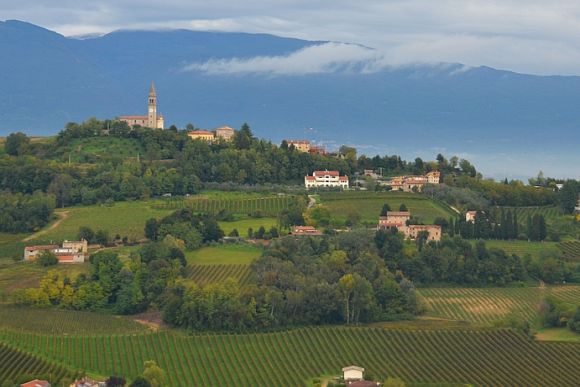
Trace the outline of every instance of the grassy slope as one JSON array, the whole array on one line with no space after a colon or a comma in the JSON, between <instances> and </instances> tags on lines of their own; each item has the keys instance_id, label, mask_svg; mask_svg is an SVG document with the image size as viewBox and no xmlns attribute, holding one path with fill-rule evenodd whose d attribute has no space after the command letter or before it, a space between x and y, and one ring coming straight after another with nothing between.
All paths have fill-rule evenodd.
<instances>
[{"instance_id":1,"label":"grassy slope","mask_svg":"<svg viewBox=\"0 0 580 387\"><path fill-rule=\"evenodd\" d=\"M267 231L272 227L277 227L277 218L272 218L265 217L263 218L253 218L236 220L231 222L219 222L220 227L224 232L227 236L234 228L238 230L240 236L245 237L247 236L247 230L251 227L255 233L262 225Z\"/></svg>"},{"instance_id":2,"label":"grassy slope","mask_svg":"<svg viewBox=\"0 0 580 387\"><path fill-rule=\"evenodd\" d=\"M456 215L438 203L426 197L417 194L398 192L384 192L380 193L370 192L342 192L340 193L324 193L320 194L322 204L328 207L333 217L341 220L345 220L349 213L358 213L361 217L361 221L374 223L378 222L378 218L383 205L388 202L392 210L397 211L403 202L411 212L412 216L420 218L424 223L432 223L436 217L442 217L446 219Z\"/></svg>"},{"instance_id":3,"label":"grassy slope","mask_svg":"<svg viewBox=\"0 0 580 387\"><path fill-rule=\"evenodd\" d=\"M515 254L522 258L527 254L528 254L534 258L538 258L543 254L554 254L557 256L562 253L556 242L539 242L515 241L493 240L486 241L486 246L489 248L493 247L503 249L509 254Z\"/></svg>"}]
</instances>

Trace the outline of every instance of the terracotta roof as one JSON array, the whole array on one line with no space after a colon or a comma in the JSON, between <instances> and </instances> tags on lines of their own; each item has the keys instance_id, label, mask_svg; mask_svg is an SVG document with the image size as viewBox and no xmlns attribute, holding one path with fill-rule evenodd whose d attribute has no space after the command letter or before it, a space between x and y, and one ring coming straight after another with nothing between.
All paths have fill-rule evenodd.
<instances>
[{"instance_id":1,"label":"terracotta roof","mask_svg":"<svg viewBox=\"0 0 580 387\"><path fill-rule=\"evenodd\" d=\"M388 211L387 213L387 217L392 216L411 216L411 213L408 211Z\"/></svg>"},{"instance_id":2,"label":"terracotta roof","mask_svg":"<svg viewBox=\"0 0 580 387\"><path fill-rule=\"evenodd\" d=\"M310 181L314 181L316 180L314 176L306 176L306 178L305 176L306 180Z\"/></svg>"},{"instance_id":3,"label":"terracotta roof","mask_svg":"<svg viewBox=\"0 0 580 387\"><path fill-rule=\"evenodd\" d=\"M340 176L339 179L341 181L348 181L348 176Z\"/></svg>"},{"instance_id":4,"label":"terracotta roof","mask_svg":"<svg viewBox=\"0 0 580 387\"><path fill-rule=\"evenodd\" d=\"M310 141L306 140L287 140L285 141L289 144L310 144Z\"/></svg>"},{"instance_id":5,"label":"terracotta roof","mask_svg":"<svg viewBox=\"0 0 580 387\"><path fill-rule=\"evenodd\" d=\"M409 228L411 229L422 230L439 229L442 227L438 225L409 225Z\"/></svg>"},{"instance_id":6,"label":"terracotta roof","mask_svg":"<svg viewBox=\"0 0 580 387\"><path fill-rule=\"evenodd\" d=\"M213 133L209 131L203 130L195 130L197 131L192 131L188 132L188 134L189 136L194 135L212 135L213 137Z\"/></svg>"},{"instance_id":7,"label":"terracotta roof","mask_svg":"<svg viewBox=\"0 0 580 387\"><path fill-rule=\"evenodd\" d=\"M121 116L117 117L120 119L135 120L147 120L148 118L147 116L129 115L126 116Z\"/></svg>"},{"instance_id":8,"label":"terracotta roof","mask_svg":"<svg viewBox=\"0 0 580 387\"><path fill-rule=\"evenodd\" d=\"M33 380L19 385L22 387L49 387L50 385L50 383L48 381L44 380L35 379Z\"/></svg>"},{"instance_id":9,"label":"terracotta roof","mask_svg":"<svg viewBox=\"0 0 580 387\"><path fill-rule=\"evenodd\" d=\"M359 380L361 381L356 381L348 383L347 386L350 387L375 387L379 386L379 383L371 381L363 380Z\"/></svg>"},{"instance_id":10,"label":"terracotta roof","mask_svg":"<svg viewBox=\"0 0 580 387\"><path fill-rule=\"evenodd\" d=\"M47 250L55 249L58 248L58 245L38 245L34 246L27 246L25 247L25 251Z\"/></svg>"},{"instance_id":11,"label":"terracotta roof","mask_svg":"<svg viewBox=\"0 0 580 387\"><path fill-rule=\"evenodd\" d=\"M339 172L337 171L314 171L313 174L313 176L327 176L325 175L334 176L339 176Z\"/></svg>"}]
</instances>

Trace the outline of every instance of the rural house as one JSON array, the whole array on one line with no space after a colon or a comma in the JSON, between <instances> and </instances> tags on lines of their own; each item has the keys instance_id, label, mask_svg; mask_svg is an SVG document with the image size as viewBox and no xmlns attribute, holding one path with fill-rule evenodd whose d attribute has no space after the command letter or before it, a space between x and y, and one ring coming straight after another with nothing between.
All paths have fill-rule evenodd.
<instances>
[{"instance_id":1,"label":"rural house","mask_svg":"<svg viewBox=\"0 0 580 387\"><path fill-rule=\"evenodd\" d=\"M413 240L417 238L420 232L424 231L428 233L428 240L437 242L441 240L442 232L441 226L437 225L409 225L408 223L411 218L411 213L407 211L402 212L398 211L388 211L386 216L380 216L377 229L387 229L396 228L398 231L403 233L406 239L411 239Z\"/></svg>"},{"instance_id":2,"label":"rural house","mask_svg":"<svg viewBox=\"0 0 580 387\"><path fill-rule=\"evenodd\" d=\"M46 245L26 246L24 249L24 260L29 262L34 261L45 251L50 251L55 255L60 263L83 263L88 255L88 242L84 239L80 241L64 241L61 248L57 245Z\"/></svg>"},{"instance_id":3,"label":"rural house","mask_svg":"<svg viewBox=\"0 0 580 387\"><path fill-rule=\"evenodd\" d=\"M341 176L338 171L314 171L312 176L305 176L305 186L307 189L314 188L330 188L335 187L345 189L349 189L349 181L348 176Z\"/></svg>"},{"instance_id":4,"label":"rural house","mask_svg":"<svg viewBox=\"0 0 580 387\"><path fill-rule=\"evenodd\" d=\"M291 233L293 235L315 236L319 236L323 235L322 232L311 226L294 226Z\"/></svg>"},{"instance_id":5,"label":"rural house","mask_svg":"<svg viewBox=\"0 0 580 387\"><path fill-rule=\"evenodd\" d=\"M352 365L342 368L343 376L345 383L356 381L364 380L364 373L365 369L361 367L355 365Z\"/></svg>"}]
</instances>

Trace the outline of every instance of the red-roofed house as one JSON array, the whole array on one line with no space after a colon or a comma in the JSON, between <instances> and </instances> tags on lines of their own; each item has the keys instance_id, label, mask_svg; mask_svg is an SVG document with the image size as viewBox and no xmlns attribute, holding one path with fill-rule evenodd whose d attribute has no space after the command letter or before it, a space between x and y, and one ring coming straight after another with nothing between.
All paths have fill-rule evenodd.
<instances>
[{"instance_id":1,"label":"red-roofed house","mask_svg":"<svg viewBox=\"0 0 580 387\"><path fill-rule=\"evenodd\" d=\"M475 222L476 214L477 216L477 211L467 211L465 217L466 222Z\"/></svg>"},{"instance_id":2,"label":"red-roofed house","mask_svg":"<svg viewBox=\"0 0 580 387\"><path fill-rule=\"evenodd\" d=\"M338 187L344 189L349 189L349 181L348 176L341 176L338 171L314 171L312 176L305 176L305 187L308 189L312 188L331 187Z\"/></svg>"},{"instance_id":3,"label":"red-roofed house","mask_svg":"<svg viewBox=\"0 0 580 387\"><path fill-rule=\"evenodd\" d=\"M310 141L306 140L286 140L287 143L289 147L292 146L297 150L301 152L307 153L309 152L311 148Z\"/></svg>"},{"instance_id":4,"label":"red-roofed house","mask_svg":"<svg viewBox=\"0 0 580 387\"><path fill-rule=\"evenodd\" d=\"M20 387L51 387L51 384L48 382L49 381L36 379L22 384L20 384Z\"/></svg>"},{"instance_id":5,"label":"red-roofed house","mask_svg":"<svg viewBox=\"0 0 580 387\"><path fill-rule=\"evenodd\" d=\"M319 236L323 235L322 232L311 226L294 226L292 230L292 235L296 235L315 236Z\"/></svg>"}]
</instances>

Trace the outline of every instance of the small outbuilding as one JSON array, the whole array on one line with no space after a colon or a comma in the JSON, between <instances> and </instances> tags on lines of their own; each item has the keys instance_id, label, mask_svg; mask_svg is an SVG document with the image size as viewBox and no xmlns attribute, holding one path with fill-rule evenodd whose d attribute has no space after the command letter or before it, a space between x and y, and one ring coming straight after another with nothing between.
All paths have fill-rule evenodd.
<instances>
[{"instance_id":1,"label":"small outbuilding","mask_svg":"<svg viewBox=\"0 0 580 387\"><path fill-rule=\"evenodd\" d=\"M357 381L364 380L364 373L365 369L361 367L355 365L352 365L342 368L343 374L343 378L345 382L353 381Z\"/></svg>"}]
</instances>

